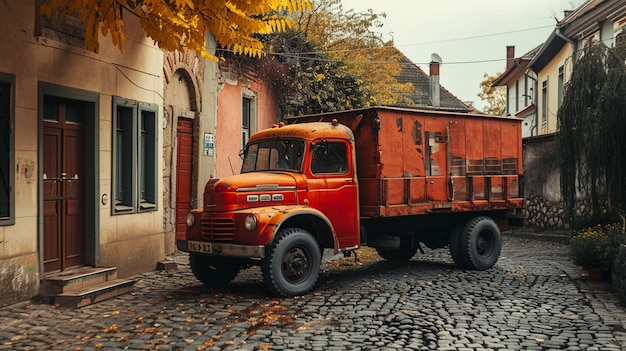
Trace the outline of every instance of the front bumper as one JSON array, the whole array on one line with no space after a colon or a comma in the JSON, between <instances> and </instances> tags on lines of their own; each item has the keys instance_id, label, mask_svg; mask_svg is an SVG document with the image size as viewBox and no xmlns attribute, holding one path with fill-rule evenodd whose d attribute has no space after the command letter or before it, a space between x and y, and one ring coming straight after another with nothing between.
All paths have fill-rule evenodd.
<instances>
[{"instance_id":1,"label":"front bumper","mask_svg":"<svg viewBox=\"0 0 626 351\"><path fill-rule=\"evenodd\" d=\"M189 240L177 240L177 248L183 252L198 253L215 256L220 256L241 258L262 259L265 257L265 245L249 245L233 244L214 242L208 242Z\"/></svg>"}]
</instances>

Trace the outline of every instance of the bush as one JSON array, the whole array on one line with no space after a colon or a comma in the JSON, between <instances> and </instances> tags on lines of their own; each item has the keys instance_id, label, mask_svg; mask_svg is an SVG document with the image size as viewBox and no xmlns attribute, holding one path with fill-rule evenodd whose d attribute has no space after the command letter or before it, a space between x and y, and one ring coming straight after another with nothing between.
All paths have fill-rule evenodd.
<instances>
[{"instance_id":1,"label":"bush","mask_svg":"<svg viewBox=\"0 0 626 351\"><path fill-rule=\"evenodd\" d=\"M617 224L609 224L604 226L600 225L579 230L576 234L570 241L570 251L574 264L589 268L600 268L602 271L609 272L618 252L620 244L626 243L626 236L622 231L621 226Z\"/></svg>"}]
</instances>

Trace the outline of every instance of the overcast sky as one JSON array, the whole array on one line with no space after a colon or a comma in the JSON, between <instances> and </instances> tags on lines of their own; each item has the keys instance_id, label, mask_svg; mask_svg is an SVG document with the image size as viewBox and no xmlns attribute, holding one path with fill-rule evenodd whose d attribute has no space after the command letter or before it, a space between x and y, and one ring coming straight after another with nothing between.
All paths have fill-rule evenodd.
<instances>
[{"instance_id":1,"label":"overcast sky","mask_svg":"<svg viewBox=\"0 0 626 351\"><path fill-rule=\"evenodd\" d=\"M555 27L556 19L561 20L564 15L564 10L573 10L585 0L415 0L342 0L343 8L359 12L371 9L376 13L387 13L381 30L386 40L393 38L397 48L418 65L428 74L428 65L431 60L431 54L436 53L442 58L443 64L440 69L440 81L443 86L463 101L472 101L478 109L484 107L485 103L478 98L479 84L484 78L483 74L493 75L504 71L507 45L515 45L515 57L521 56L544 42Z\"/></svg>"}]
</instances>

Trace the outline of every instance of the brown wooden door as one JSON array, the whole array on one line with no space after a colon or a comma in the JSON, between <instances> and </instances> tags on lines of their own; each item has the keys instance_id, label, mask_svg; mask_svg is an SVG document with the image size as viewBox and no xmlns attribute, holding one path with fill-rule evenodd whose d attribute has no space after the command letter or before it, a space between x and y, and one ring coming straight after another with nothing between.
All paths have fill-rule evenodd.
<instances>
[{"instance_id":1,"label":"brown wooden door","mask_svg":"<svg viewBox=\"0 0 626 351\"><path fill-rule=\"evenodd\" d=\"M176 193L176 234L183 234L186 230L186 217L191 207L192 158L193 142L193 120L178 119L177 128L177 148Z\"/></svg>"},{"instance_id":2,"label":"brown wooden door","mask_svg":"<svg viewBox=\"0 0 626 351\"><path fill-rule=\"evenodd\" d=\"M46 97L43 126L44 130L43 143L43 183L44 241L43 245L44 257L44 272L60 271L85 264L85 255L84 208L84 171L84 138L83 123L85 110L79 101L57 99Z\"/></svg>"}]
</instances>

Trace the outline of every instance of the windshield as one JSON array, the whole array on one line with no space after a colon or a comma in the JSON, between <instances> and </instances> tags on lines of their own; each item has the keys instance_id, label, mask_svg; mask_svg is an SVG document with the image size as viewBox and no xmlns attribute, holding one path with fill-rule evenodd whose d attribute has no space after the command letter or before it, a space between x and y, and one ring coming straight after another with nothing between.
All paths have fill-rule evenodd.
<instances>
[{"instance_id":1,"label":"windshield","mask_svg":"<svg viewBox=\"0 0 626 351\"><path fill-rule=\"evenodd\" d=\"M280 170L287 170L300 172L302 167L302 159L304 148L304 141L300 140L291 140L276 139L272 140L266 140L247 145L244 156L242 169L242 173L257 171Z\"/></svg>"}]
</instances>

